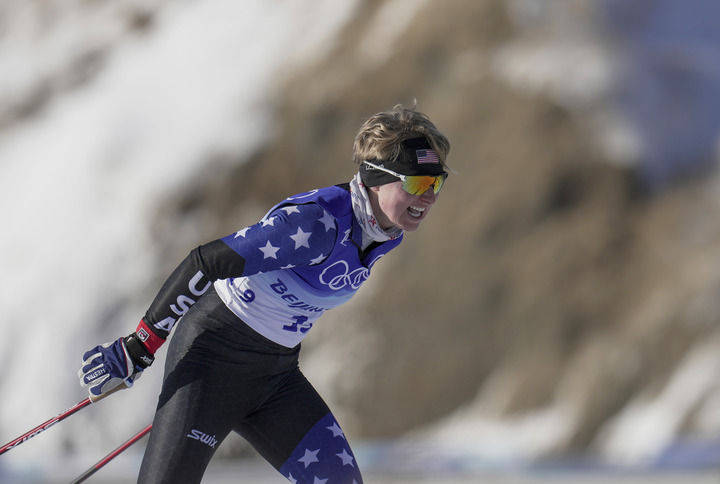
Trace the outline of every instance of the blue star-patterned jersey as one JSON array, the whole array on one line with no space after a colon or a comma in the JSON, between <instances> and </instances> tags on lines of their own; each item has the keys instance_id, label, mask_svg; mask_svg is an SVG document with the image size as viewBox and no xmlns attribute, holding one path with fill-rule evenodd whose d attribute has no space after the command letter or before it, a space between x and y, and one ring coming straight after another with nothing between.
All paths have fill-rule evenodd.
<instances>
[{"instance_id":1,"label":"blue star-patterned jersey","mask_svg":"<svg viewBox=\"0 0 720 484\"><path fill-rule=\"evenodd\" d=\"M335 219L319 205L318 204L291 205L273 210L259 222L221 239L224 242L245 260L243 275L248 276L278 270L283 270L318 263L325 259L331 250L337 233Z\"/></svg>"},{"instance_id":2,"label":"blue star-patterned jersey","mask_svg":"<svg viewBox=\"0 0 720 484\"><path fill-rule=\"evenodd\" d=\"M360 254L361 229L353 214L348 190L337 185L293 196L273 207L259 223L223 238L222 241L245 260L243 275L215 281L215 289L228 308L253 329L270 340L287 347L294 347L300 342L323 312L349 300L367 278L374 263L401 242L402 237L378 244L365 253Z\"/></svg>"},{"instance_id":3,"label":"blue star-patterned jersey","mask_svg":"<svg viewBox=\"0 0 720 484\"><path fill-rule=\"evenodd\" d=\"M268 339L287 347L293 347L301 341L321 313L350 299L367 278L374 263L402 241L402 237L381 243L374 243L361 252L362 230L354 216L348 185L340 185L315 190L290 197L274 207L256 224L219 239L200 246L193 250L166 281L135 332L152 354L163 343L176 323L213 284L226 306L249 326Z\"/></svg>"},{"instance_id":4,"label":"blue star-patterned jersey","mask_svg":"<svg viewBox=\"0 0 720 484\"><path fill-rule=\"evenodd\" d=\"M290 197L271 209L258 223L193 249L165 282L138 327L136 335L152 354L165 341L173 327L212 286L222 301L239 319L226 324L236 323L244 331L253 330L280 345L294 349L325 311L350 299L367 279L373 264L401 242L402 237L381 243L375 242L361 251L363 232L354 215L348 185L323 188ZM295 429L301 429L303 437L298 442L296 432L292 434L292 442L284 437L284 425L278 425L267 437L275 447L280 442L278 459L283 464L278 468L291 483L362 483L362 477L348 443L331 413L321 417L328 408L299 372L296 358L292 366L306 385L297 385L308 404L296 413ZM265 396L269 388L264 388L261 377L248 385ZM238 367L244 367L248 355L238 355ZM180 400L181 414L188 415L186 401ZM282 417L286 409L272 408ZM260 358L274 361L275 357L271 354ZM203 426L203 435L211 435L210 430ZM216 412L216 406L209 406L205 411ZM194 423L187 428L200 432ZM302 422L303 415L313 420ZM307 413L313 405L320 408ZM292 398L283 405L293 405ZM201 311L197 317L206 317ZM233 318L223 312L224 317Z\"/></svg>"}]
</instances>

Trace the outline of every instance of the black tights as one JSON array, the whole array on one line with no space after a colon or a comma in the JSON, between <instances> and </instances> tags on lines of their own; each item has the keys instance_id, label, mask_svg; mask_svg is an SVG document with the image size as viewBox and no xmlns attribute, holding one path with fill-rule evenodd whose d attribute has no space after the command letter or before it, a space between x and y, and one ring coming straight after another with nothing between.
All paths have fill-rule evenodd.
<instances>
[{"instance_id":1,"label":"black tights","mask_svg":"<svg viewBox=\"0 0 720 484\"><path fill-rule=\"evenodd\" d=\"M333 478L327 482L362 482L359 472L346 441L331 426L337 424L325 403L298 368L299 346L289 349L264 338L246 325L224 306L212 288L191 308L178 324L169 345L163 385L138 481L142 483L198 483L215 451L230 431L237 431L275 468L299 482L312 482L315 476ZM323 453L328 461L324 465Z\"/></svg>"}]
</instances>

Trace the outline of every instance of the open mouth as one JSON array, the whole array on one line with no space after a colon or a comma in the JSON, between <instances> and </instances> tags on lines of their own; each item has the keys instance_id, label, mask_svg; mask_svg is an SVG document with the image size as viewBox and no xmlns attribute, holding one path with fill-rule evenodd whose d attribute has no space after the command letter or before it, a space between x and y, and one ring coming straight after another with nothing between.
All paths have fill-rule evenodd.
<instances>
[{"instance_id":1,"label":"open mouth","mask_svg":"<svg viewBox=\"0 0 720 484\"><path fill-rule=\"evenodd\" d=\"M410 206L407 210L410 216L414 218L420 218L423 214L425 210L425 208Z\"/></svg>"}]
</instances>

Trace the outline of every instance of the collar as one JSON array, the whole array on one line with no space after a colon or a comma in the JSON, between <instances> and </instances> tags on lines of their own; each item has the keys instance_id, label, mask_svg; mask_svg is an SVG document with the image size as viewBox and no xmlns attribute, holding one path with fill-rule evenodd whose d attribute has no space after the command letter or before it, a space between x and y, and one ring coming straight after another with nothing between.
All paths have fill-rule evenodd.
<instances>
[{"instance_id":1,"label":"collar","mask_svg":"<svg viewBox=\"0 0 720 484\"><path fill-rule=\"evenodd\" d=\"M355 218L353 226L355 229L355 220L360 229L360 236L356 235L354 230L351 236L354 242L364 251L372 242L382 242L399 238L402 234L402 230L396 227L386 230L381 228L373 212L369 197L359 173L354 176L349 185L351 194L352 207Z\"/></svg>"}]
</instances>

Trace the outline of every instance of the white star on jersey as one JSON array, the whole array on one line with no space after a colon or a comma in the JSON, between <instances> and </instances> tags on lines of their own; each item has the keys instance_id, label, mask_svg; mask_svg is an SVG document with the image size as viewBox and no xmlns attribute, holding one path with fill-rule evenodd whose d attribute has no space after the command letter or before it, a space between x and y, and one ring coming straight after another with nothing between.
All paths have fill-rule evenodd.
<instances>
[{"instance_id":1,"label":"white star on jersey","mask_svg":"<svg viewBox=\"0 0 720 484\"><path fill-rule=\"evenodd\" d=\"M325 228L326 232L330 230L335 228L335 220L333 216L329 213L325 211L324 210L323 217L318 220L325 226Z\"/></svg>"},{"instance_id":2,"label":"white star on jersey","mask_svg":"<svg viewBox=\"0 0 720 484\"><path fill-rule=\"evenodd\" d=\"M305 247L310 248L309 241L310 235L311 237L312 232L304 232L300 226L297 231L294 235L290 235L290 237L295 243L295 250L301 247Z\"/></svg>"},{"instance_id":3,"label":"white star on jersey","mask_svg":"<svg viewBox=\"0 0 720 484\"><path fill-rule=\"evenodd\" d=\"M264 257L264 259L269 258L277 259L277 253L280 249L279 247L275 247L271 245L269 239L264 247L260 247L259 250L263 253Z\"/></svg>"},{"instance_id":4,"label":"white star on jersey","mask_svg":"<svg viewBox=\"0 0 720 484\"><path fill-rule=\"evenodd\" d=\"M297 206L296 205L292 205L290 206L284 207L281 209L285 211L287 215L289 215L293 213L297 213L299 214L300 212Z\"/></svg>"},{"instance_id":5,"label":"white star on jersey","mask_svg":"<svg viewBox=\"0 0 720 484\"><path fill-rule=\"evenodd\" d=\"M313 265L318 264L324 260L326 256L324 254L320 254L319 256L309 261L310 265Z\"/></svg>"},{"instance_id":6,"label":"white star on jersey","mask_svg":"<svg viewBox=\"0 0 720 484\"><path fill-rule=\"evenodd\" d=\"M242 229L235 234L234 238L241 237L246 237L247 231L248 231L250 227L246 227Z\"/></svg>"},{"instance_id":7,"label":"white star on jersey","mask_svg":"<svg viewBox=\"0 0 720 484\"><path fill-rule=\"evenodd\" d=\"M262 221L262 223L263 227L268 226L274 226L275 217L271 217Z\"/></svg>"}]
</instances>

